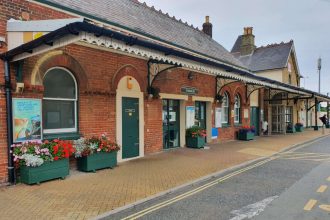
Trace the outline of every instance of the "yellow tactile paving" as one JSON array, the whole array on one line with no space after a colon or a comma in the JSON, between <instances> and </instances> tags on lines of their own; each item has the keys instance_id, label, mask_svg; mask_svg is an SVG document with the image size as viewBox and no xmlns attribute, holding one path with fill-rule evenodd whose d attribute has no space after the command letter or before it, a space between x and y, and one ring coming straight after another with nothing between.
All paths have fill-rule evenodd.
<instances>
[{"instance_id":1,"label":"yellow tactile paving","mask_svg":"<svg viewBox=\"0 0 330 220\"><path fill-rule=\"evenodd\" d=\"M21 184L13 187L4 187L0 188L0 219L88 219L122 206L194 180L210 174L242 163L260 157L259 155L244 154L237 152L249 148L259 149L264 152L277 152L289 146L309 140L321 136L321 132L305 131L306 132L290 135L263 137L250 142L240 141L233 141L211 146L210 150L203 150L189 149L185 148L147 156L143 158L119 164L119 166L114 169L101 170L96 173L82 173L76 172L65 180L57 180L43 183L39 186L29 186Z\"/></svg>"}]
</instances>

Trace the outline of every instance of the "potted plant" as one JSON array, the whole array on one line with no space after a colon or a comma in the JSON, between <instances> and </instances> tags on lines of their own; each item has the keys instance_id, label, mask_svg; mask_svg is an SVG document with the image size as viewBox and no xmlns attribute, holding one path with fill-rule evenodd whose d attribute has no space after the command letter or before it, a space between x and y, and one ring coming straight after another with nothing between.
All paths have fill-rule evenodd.
<instances>
[{"instance_id":1,"label":"potted plant","mask_svg":"<svg viewBox=\"0 0 330 220\"><path fill-rule=\"evenodd\" d=\"M193 127L186 129L186 143L187 147L194 148L200 148L204 147L205 144L206 130L198 126L193 126Z\"/></svg>"},{"instance_id":2,"label":"potted plant","mask_svg":"<svg viewBox=\"0 0 330 220\"><path fill-rule=\"evenodd\" d=\"M40 184L41 182L53 179L60 178L64 179L69 173L69 157L73 154L74 150L70 142L56 139L52 141L47 140L43 142L39 141L30 141L12 145L12 151L14 159L15 167L19 169L20 173L20 181L27 184Z\"/></svg>"},{"instance_id":3,"label":"potted plant","mask_svg":"<svg viewBox=\"0 0 330 220\"><path fill-rule=\"evenodd\" d=\"M243 126L243 127L239 129L238 134L238 139L241 140L246 140L244 141L252 140L254 139L255 129L252 125L251 127L249 126Z\"/></svg>"},{"instance_id":4,"label":"potted plant","mask_svg":"<svg viewBox=\"0 0 330 220\"><path fill-rule=\"evenodd\" d=\"M118 145L107 137L106 134L102 134L100 137L82 138L79 139L75 141L74 140L75 156L77 159L78 170L88 172L94 172L99 169L110 168L114 168L117 164L117 151L120 149Z\"/></svg>"},{"instance_id":5,"label":"potted plant","mask_svg":"<svg viewBox=\"0 0 330 220\"><path fill-rule=\"evenodd\" d=\"M297 132L302 132L303 130L303 124L299 122L295 124L295 128Z\"/></svg>"},{"instance_id":6,"label":"potted plant","mask_svg":"<svg viewBox=\"0 0 330 220\"><path fill-rule=\"evenodd\" d=\"M286 129L286 133L295 133L296 131L295 126L294 126L290 123L289 122Z\"/></svg>"}]
</instances>

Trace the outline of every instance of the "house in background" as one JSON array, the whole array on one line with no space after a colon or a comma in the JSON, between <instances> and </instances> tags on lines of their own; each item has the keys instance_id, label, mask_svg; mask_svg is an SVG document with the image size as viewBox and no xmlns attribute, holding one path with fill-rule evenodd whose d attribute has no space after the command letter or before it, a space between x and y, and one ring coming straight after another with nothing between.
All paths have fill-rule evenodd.
<instances>
[{"instance_id":1,"label":"house in background","mask_svg":"<svg viewBox=\"0 0 330 220\"><path fill-rule=\"evenodd\" d=\"M284 83L290 86L300 87L300 78L302 77L300 73L293 40L286 43L282 42L278 44L272 44L265 46L257 47L255 44L255 38L252 27L246 27L244 30L244 34L239 36L238 37L231 51L231 53L251 70L256 75L271 79ZM289 94L283 91L273 91L270 89L264 89L263 91L264 97L260 100L256 91L250 98L251 110L256 117L262 116L261 121L266 120L268 123L269 133L281 133L292 132L294 125L299 122L306 127L313 125L311 119L316 117L311 114L316 111L313 107L315 100L313 96L308 97L297 94ZM254 109L260 110L259 115ZM263 108L258 108L262 104Z\"/></svg>"}]
</instances>

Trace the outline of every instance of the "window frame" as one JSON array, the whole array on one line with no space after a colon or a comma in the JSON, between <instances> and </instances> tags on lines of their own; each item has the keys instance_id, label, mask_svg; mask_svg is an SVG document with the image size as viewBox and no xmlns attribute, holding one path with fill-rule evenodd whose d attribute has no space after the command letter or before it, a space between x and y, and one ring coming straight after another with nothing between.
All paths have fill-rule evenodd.
<instances>
[{"instance_id":1,"label":"window frame","mask_svg":"<svg viewBox=\"0 0 330 220\"><path fill-rule=\"evenodd\" d=\"M240 95L236 94L234 98L234 123L236 124L240 124L241 122L241 99ZM238 103L236 103L236 100L238 100Z\"/></svg>"},{"instance_id":2,"label":"window frame","mask_svg":"<svg viewBox=\"0 0 330 220\"><path fill-rule=\"evenodd\" d=\"M74 103L74 120L75 118L74 128L65 128L47 129L43 129L43 133L46 134L68 133L78 132L78 120L77 122L78 116L78 108L77 110L78 102L78 88L76 79L72 72L67 69L66 68L57 66L58 67L53 67L47 70L43 77L43 81L47 74L52 70L56 69L60 69L64 71L69 74L72 78L74 82L75 88L75 97L74 99L64 98L51 98L43 97L43 100L48 100L53 101L51 100L58 101L73 101ZM44 125L43 128L45 127Z\"/></svg>"},{"instance_id":3,"label":"window frame","mask_svg":"<svg viewBox=\"0 0 330 220\"><path fill-rule=\"evenodd\" d=\"M224 103L225 103L223 100L222 105L223 106L221 106L223 114L222 113L222 118L221 123L224 125L229 125L230 123L229 118L230 120L230 101L228 92L224 92L223 97L224 97L223 99L227 98L226 99L227 101L226 105L227 104L225 107ZM225 112L227 113L227 117L225 121L224 119L225 119L224 115L225 117Z\"/></svg>"}]
</instances>

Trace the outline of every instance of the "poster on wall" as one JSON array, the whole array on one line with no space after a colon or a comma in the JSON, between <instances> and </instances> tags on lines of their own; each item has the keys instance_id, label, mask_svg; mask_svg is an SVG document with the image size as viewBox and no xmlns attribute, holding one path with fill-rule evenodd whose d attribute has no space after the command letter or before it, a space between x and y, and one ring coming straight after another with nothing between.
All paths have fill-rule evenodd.
<instances>
[{"instance_id":1,"label":"poster on wall","mask_svg":"<svg viewBox=\"0 0 330 220\"><path fill-rule=\"evenodd\" d=\"M221 128L222 126L222 109L220 108L215 108L215 127L217 128Z\"/></svg>"},{"instance_id":2,"label":"poster on wall","mask_svg":"<svg viewBox=\"0 0 330 220\"><path fill-rule=\"evenodd\" d=\"M189 128L195 125L195 107L193 106L187 106L186 109L186 128Z\"/></svg>"},{"instance_id":3,"label":"poster on wall","mask_svg":"<svg viewBox=\"0 0 330 220\"><path fill-rule=\"evenodd\" d=\"M244 109L244 113L243 111L244 115L243 113L244 119L248 119L249 117L249 109Z\"/></svg>"},{"instance_id":4,"label":"poster on wall","mask_svg":"<svg viewBox=\"0 0 330 220\"><path fill-rule=\"evenodd\" d=\"M13 98L13 141L14 143L33 140L41 140L42 138L41 128L42 124L41 99L38 99Z\"/></svg>"}]
</instances>

